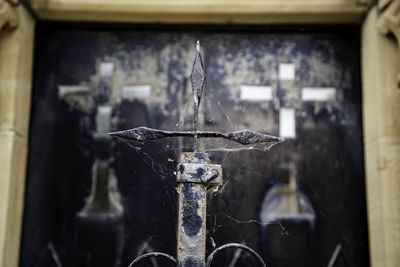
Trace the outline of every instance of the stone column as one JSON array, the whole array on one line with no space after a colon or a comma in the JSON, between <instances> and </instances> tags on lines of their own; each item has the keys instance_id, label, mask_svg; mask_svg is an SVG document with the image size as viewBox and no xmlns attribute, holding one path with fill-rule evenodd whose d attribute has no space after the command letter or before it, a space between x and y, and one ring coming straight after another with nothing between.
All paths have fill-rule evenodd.
<instances>
[{"instance_id":1,"label":"stone column","mask_svg":"<svg viewBox=\"0 0 400 267\"><path fill-rule=\"evenodd\" d=\"M29 119L31 95L34 27L34 21L28 12L19 4L15 0L11 1L0 0L0 266L7 267L13 267L18 266L22 221L25 182Z\"/></svg>"},{"instance_id":2,"label":"stone column","mask_svg":"<svg viewBox=\"0 0 400 267\"><path fill-rule=\"evenodd\" d=\"M395 38L383 34L382 30L396 29L395 25L386 23L386 28L382 28L388 20L394 22L392 16L384 17L385 13L378 12L378 7L371 9L362 26L362 71L363 105L363 123L365 163L367 196L371 267L392 267L399 266L400 258L400 91L398 84L397 76L400 71L400 54ZM398 22L400 17L397 17Z\"/></svg>"}]
</instances>

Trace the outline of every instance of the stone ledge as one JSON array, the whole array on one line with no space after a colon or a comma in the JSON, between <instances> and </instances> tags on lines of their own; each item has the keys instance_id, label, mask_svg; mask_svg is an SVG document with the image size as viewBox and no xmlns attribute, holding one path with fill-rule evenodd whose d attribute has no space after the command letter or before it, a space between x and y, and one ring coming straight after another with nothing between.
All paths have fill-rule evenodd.
<instances>
[{"instance_id":1,"label":"stone ledge","mask_svg":"<svg viewBox=\"0 0 400 267\"><path fill-rule=\"evenodd\" d=\"M151 23L247 23L251 24L264 23L280 23L284 24L303 23L361 23L364 16L370 4L370 0L321 0L317 1L297 0L248 0L244 1L232 0L176 0L170 1L150 0L146 1L134 0L129 1L119 0L110 1L102 0L95 1L83 0L32 0L32 7L40 19L68 21L115 22Z\"/></svg>"}]
</instances>

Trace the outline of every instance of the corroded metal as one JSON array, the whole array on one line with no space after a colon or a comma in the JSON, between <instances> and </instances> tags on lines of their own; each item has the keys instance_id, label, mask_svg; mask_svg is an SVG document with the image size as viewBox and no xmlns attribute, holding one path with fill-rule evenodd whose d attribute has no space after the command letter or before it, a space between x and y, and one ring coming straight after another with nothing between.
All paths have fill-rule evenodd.
<instances>
[{"instance_id":1,"label":"corroded metal","mask_svg":"<svg viewBox=\"0 0 400 267\"><path fill-rule=\"evenodd\" d=\"M180 162L178 166L178 173L177 177L179 198L178 219L178 230L177 234L178 244L177 250L178 266L183 267L204 267L205 263L206 235L206 198L210 180L214 181L214 185L218 185L215 181L222 181L216 177L222 177L222 171L219 165L209 165L208 157L206 153L190 152L186 153L181 153ZM201 181L206 177L207 169L209 169L209 181ZM213 173L213 169L218 170L216 173ZM184 179L181 177L187 177Z\"/></svg>"},{"instance_id":2,"label":"corroded metal","mask_svg":"<svg viewBox=\"0 0 400 267\"><path fill-rule=\"evenodd\" d=\"M197 183L206 184L210 186L220 185L222 182L222 170L221 165L213 164L191 163L179 163L177 173L177 183Z\"/></svg>"},{"instance_id":3,"label":"corroded metal","mask_svg":"<svg viewBox=\"0 0 400 267\"><path fill-rule=\"evenodd\" d=\"M222 138L230 140L239 143L243 145L262 144L266 144L271 145L284 141L284 139L282 138L260 133L255 132L250 130L245 130L225 133L221 132L213 131L171 131L154 129L146 127L139 127L132 129L110 133L110 135L120 138L127 141L139 142L143 142L155 140L162 138L173 137L190 137L195 139L200 138Z\"/></svg>"},{"instance_id":4,"label":"corroded metal","mask_svg":"<svg viewBox=\"0 0 400 267\"><path fill-rule=\"evenodd\" d=\"M194 104L194 150L196 153L197 149L198 136L197 134L199 130L198 119L198 114L200 103L202 96L205 80L205 73L201 55L200 50L200 43L198 40L196 44L196 49L193 66L192 71L190 77L192 87Z\"/></svg>"},{"instance_id":5,"label":"corroded metal","mask_svg":"<svg viewBox=\"0 0 400 267\"><path fill-rule=\"evenodd\" d=\"M252 249L244 245L234 243L225 245L216 249L209 257L206 264L206 209L207 191L211 188L222 184L222 169L220 165L210 164L207 153L203 153L197 152L197 148L198 138L224 138L244 145L267 144L269 147L284 140L281 138L247 130L225 133L214 131L199 131L198 114L205 81L205 73L200 50L200 43L196 42L196 49L192 71L190 77L193 92L194 108L194 131L170 131L140 127L123 131L109 133L113 136L129 142L145 142L170 137L189 137L194 139L193 152L186 152L181 154L177 170L176 180L178 184L179 202L178 214L177 249L177 259L167 254L156 252L142 255L131 263L130 267L134 266L137 262L150 257L165 257L176 263L178 267L200 267L209 266L217 253L224 249L231 248L236 248L244 250L256 257L262 266L266 266L261 257Z\"/></svg>"}]
</instances>

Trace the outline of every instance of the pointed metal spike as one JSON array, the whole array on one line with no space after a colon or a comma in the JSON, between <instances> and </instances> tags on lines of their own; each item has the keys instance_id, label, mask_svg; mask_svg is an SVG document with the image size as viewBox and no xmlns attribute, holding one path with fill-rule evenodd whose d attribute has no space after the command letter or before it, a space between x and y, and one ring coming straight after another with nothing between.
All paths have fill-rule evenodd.
<instances>
[{"instance_id":1,"label":"pointed metal spike","mask_svg":"<svg viewBox=\"0 0 400 267\"><path fill-rule=\"evenodd\" d=\"M284 141L284 139L280 137L277 137L265 134L259 133L249 130L241 130L243 131L238 131L224 134L227 136L224 138L234 141L243 145L258 144L263 144L268 143L272 145L272 144L276 144Z\"/></svg>"},{"instance_id":2,"label":"pointed metal spike","mask_svg":"<svg viewBox=\"0 0 400 267\"><path fill-rule=\"evenodd\" d=\"M201 42L197 41L195 54L193 66L190 78L192 86L193 97L194 103L194 132L195 130L194 137L194 151L197 151L197 133L199 130L198 120L198 116L199 108L203 91L205 79L205 73L201 55L200 48L200 43Z\"/></svg>"},{"instance_id":3,"label":"pointed metal spike","mask_svg":"<svg viewBox=\"0 0 400 267\"><path fill-rule=\"evenodd\" d=\"M190 75L190 78L192 86L193 95L195 99L195 103L199 106L201 99L203 91L205 79L205 74L204 67L200 50L200 43L201 42L197 41L196 46L196 48L194 60L192 71Z\"/></svg>"},{"instance_id":4,"label":"pointed metal spike","mask_svg":"<svg viewBox=\"0 0 400 267\"><path fill-rule=\"evenodd\" d=\"M153 129L145 127L139 127L137 128L131 129L123 131L109 133L109 135L128 141L135 141L142 142L151 140L155 140L161 138L167 137L167 136L164 131L160 130Z\"/></svg>"}]
</instances>

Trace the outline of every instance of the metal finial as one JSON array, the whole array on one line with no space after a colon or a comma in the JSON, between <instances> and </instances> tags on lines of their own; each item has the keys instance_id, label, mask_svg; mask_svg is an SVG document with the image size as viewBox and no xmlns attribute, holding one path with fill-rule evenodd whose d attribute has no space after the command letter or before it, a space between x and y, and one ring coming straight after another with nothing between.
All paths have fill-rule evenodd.
<instances>
[{"instance_id":1,"label":"metal finial","mask_svg":"<svg viewBox=\"0 0 400 267\"><path fill-rule=\"evenodd\" d=\"M200 43L198 40L196 44L196 49L194 59L193 67L191 72L190 77L192 88L194 104L194 151L197 151L198 136L197 134L199 130L198 119L198 115L200 103L203 91L205 79L205 73L201 55L200 50Z\"/></svg>"}]
</instances>

